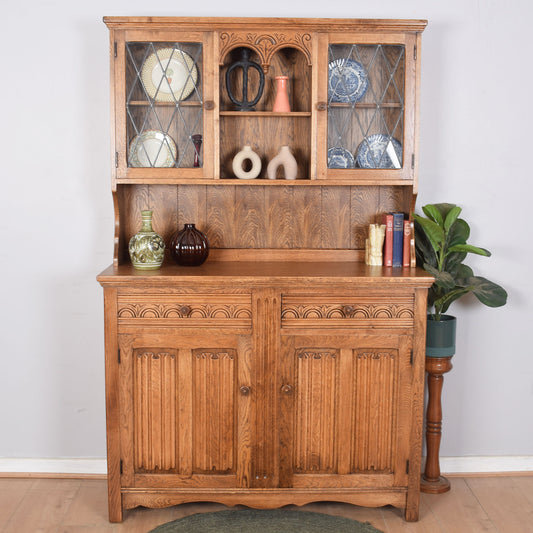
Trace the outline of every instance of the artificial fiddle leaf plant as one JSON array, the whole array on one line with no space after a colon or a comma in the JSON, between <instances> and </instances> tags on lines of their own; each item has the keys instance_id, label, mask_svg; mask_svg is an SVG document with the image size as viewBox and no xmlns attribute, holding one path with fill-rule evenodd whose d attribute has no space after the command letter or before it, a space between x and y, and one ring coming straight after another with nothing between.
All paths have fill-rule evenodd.
<instances>
[{"instance_id":1,"label":"artificial fiddle leaf plant","mask_svg":"<svg viewBox=\"0 0 533 533\"><path fill-rule=\"evenodd\" d=\"M427 204L422 209L426 217L414 213L417 263L422 265L424 269L435 277L435 281L429 291L428 300L429 315L434 320L439 320L453 302L471 291L480 302L490 307L497 307L505 305L508 293L500 286L482 277L474 275L472 269L463 263L468 253L472 253L488 257L492 254L488 250L471 245L466 242L470 234L470 228L466 221L460 218L461 208L452 203Z\"/></svg>"}]
</instances>

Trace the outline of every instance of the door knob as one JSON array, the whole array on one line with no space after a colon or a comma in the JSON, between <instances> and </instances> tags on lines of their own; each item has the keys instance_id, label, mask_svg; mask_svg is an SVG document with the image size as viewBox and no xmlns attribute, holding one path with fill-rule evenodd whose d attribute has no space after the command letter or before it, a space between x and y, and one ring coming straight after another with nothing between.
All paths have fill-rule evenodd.
<instances>
[{"instance_id":1,"label":"door knob","mask_svg":"<svg viewBox=\"0 0 533 533\"><path fill-rule=\"evenodd\" d=\"M292 391L292 387L288 384L286 384L282 386L281 391L285 394L290 394Z\"/></svg>"},{"instance_id":2,"label":"door knob","mask_svg":"<svg viewBox=\"0 0 533 533\"><path fill-rule=\"evenodd\" d=\"M241 386L239 390L242 395L245 396L249 395L250 391L250 387L246 386Z\"/></svg>"}]
</instances>

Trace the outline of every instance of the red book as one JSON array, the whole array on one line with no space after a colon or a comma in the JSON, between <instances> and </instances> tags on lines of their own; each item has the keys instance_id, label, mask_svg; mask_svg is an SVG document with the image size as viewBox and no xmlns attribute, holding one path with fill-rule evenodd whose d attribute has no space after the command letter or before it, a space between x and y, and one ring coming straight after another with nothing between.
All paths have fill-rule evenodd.
<instances>
[{"instance_id":1,"label":"red book","mask_svg":"<svg viewBox=\"0 0 533 533\"><path fill-rule=\"evenodd\" d=\"M386 227L385 232L385 236L383 254L383 262L384 266L392 266L393 246L393 218L392 214L383 214L382 222Z\"/></svg>"},{"instance_id":2,"label":"red book","mask_svg":"<svg viewBox=\"0 0 533 533\"><path fill-rule=\"evenodd\" d=\"M411 246L412 229L412 224L409 220L404 220L404 224L403 247L403 267L411 267L411 254L410 250Z\"/></svg>"}]
</instances>

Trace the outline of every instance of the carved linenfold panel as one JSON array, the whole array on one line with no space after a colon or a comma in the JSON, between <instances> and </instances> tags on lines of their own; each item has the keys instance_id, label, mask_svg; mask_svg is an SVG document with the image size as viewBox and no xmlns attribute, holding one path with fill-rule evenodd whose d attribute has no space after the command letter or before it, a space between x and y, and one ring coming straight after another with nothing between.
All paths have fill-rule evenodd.
<instances>
[{"instance_id":1,"label":"carved linenfold panel","mask_svg":"<svg viewBox=\"0 0 533 533\"><path fill-rule=\"evenodd\" d=\"M316 359L320 359L329 357L336 358L336 350L318 349L302 349L297 351L297 357L301 359L310 359L308 358Z\"/></svg>"},{"instance_id":2,"label":"carved linenfold panel","mask_svg":"<svg viewBox=\"0 0 533 533\"><path fill-rule=\"evenodd\" d=\"M394 350L357 349L353 351L354 365L354 377L353 388L354 394L353 405L352 432L354 436L351 463L351 471L365 473L387 473L392 471L393 467L394 448L396 440L396 431L397 379L398 352Z\"/></svg>"},{"instance_id":3,"label":"carved linenfold panel","mask_svg":"<svg viewBox=\"0 0 533 533\"><path fill-rule=\"evenodd\" d=\"M374 351L367 352L363 351L357 351L356 356L357 359L383 359L381 360L390 359L394 359L396 354L394 353L396 352Z\"/></svg>"},{"instance_id":4,"label":"carved linenfold panel","mask_svg":"<svg viewBox=\"0 0 533 533\"><path fill-rule=\"evenodd\" d=\"M305 348L296 352L297 370L295 408L295 429L293 454L294 462L294 471L298 473L335 473L337 466L337 455L335 445L335 422L337 418L336 389L338 351L334 349L312 348Z\"/></svg>"},{"instance_id":5,"label":"carved linenfold panel","mask_svg":"<svg viewBox=\"0 0 533 533\"><path fill-rule=\"evenodd\" d=\"M212 351L198 350L194 350L193 352L196 359L234 359L234 351Z\"/></svg>"},{"instance_id":6,"label":"carved linenfold panel","mask_svg":"<svg viewBox=\"0 0 533 533\"><path fill-rule=\"evenodd\" d=\"M176 472L178 468L177 433L176 398L177 389L176 385L177 375L176 359L177 351L170 349L159 349L141 348L134 351L133 363L134 367L133 387L134 407L134 468L136 472Z\"/></svg>"},{"instance_id":7,"label":"carved linenfold panel","mask_svg":"<svg viewBox=\"0 0 533 533\"><path fill-rule=\"evenodd\" d=\"M192 349L193 365L193 469L193 473L229 473L234 471L235 412L234 397L234 385L236 373L236 349Z\"/></svg>"},{"instance_id":8,"label":"carved linenfold panel","mask_svg":"<svg viewBox=\"0 0 533 533\"><path fill-rule=\"evenodd\" d=\"M203 304L196 303L192 304L174 303L132 303L119 301L118 316L119 320L135 319L242 319L251 320L251 310L249 305L245 304L232 304L228 303L214 304L209 303Z\"/></svg>"},{"instance_id":9,"label":"carved linenfold panel","mask_svg":"<svg viewBox=\"0 0 533 533\"><path fill-rule=\"evenodd\" d=\"M312 65L311 56L312 37L309 33L293 32L275 32L269 33L247 32L220 32L220 64L222 65L226 54L237 47L247 47L256 51L260 58L262 66L265 72L268 70L272 57L279 49L288 47L295 48L303 52L307 59L308 65Z\"/></svg>"}]
</instances>

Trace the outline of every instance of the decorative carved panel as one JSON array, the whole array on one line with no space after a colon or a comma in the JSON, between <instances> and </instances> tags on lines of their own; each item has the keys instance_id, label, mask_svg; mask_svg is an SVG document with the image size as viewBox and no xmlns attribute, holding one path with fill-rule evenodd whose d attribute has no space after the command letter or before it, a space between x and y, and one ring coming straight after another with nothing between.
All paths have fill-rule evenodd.
<instances>
[{"instance_id":1,"label":"decorative carved panel","mask_svg":"<svg viewBox=\"0 0 533 533\"><path fill-rule=\"evenodd\" d=\"M134 467L136 472L175 472L178 467L176 412L177 351L173 349L160 349L141 348L134 351L134 357L133 361L134 371L133 395L134 399L134 446L135 450Z\"/></svg>"},{"instance_id":2,"label":"decorative carved panel","mask_svg":"<svg viewBox=\"0 0 533 533\"><path fill-rule=\"evenodd\" d=\"M239 47L246 47L252 49L259 55L264 72L267 72L273 55L280 49L289 47L298 49L305 54L309 67L312 63L311 56L312 37L309 33L295 32L273 32L269 33L247 32L221 32L219 37L220 41L220 64L223 64L225 56L232 50Z\"/></svg>"},{"instance_id":3,"label":"decorative carved panel","mask_svg":"<svg viewBox=\"0 0 533 533\"><path fill-rule=\"evenodd\" d=\"M397 378L398 351L394 350L357 349L353 351L354 362L353 403L352 435L354 436L351 463L351 472L382 473L392 472L396 429Z\"/></svg>"},{"instance_id":4,"label":"decorative carved panel","mask_svg":"<svg viewBox=\"0 0 533 533\"><path fill-rule=\"evenodd\" d=\"M281 317L284 326L295 326L310 327L312 321L320 322L328 321L330 326L338 326L342 327L344 323L349 321L351 327L393 327L412 328L414 316L413 302L412 298L403 298L385 299L362 301L357 299L351 300L325 302L318 297L310 297L288 296L283 298Z\"/></svg>"},{"instance_id":5,"label":"decorative carved panel","mask_svg":"<svg viewBox=\"0 0 533 533\"><path fill-rule=\"evenodd\" d=\"M185 325L192 325L209 321L220 323L230 322L236 326L251 325L251 303L249 295L238 295L224 296L200 295L193 298L182 296L167 297L157 296L133 296L125 295L118 298L118 319L120 324L131 324L146 323L156 321L162 325L177 323Z\"/></svg>"},{"instance_id":6,"label":"decorative carved panel","mask_svg":"<svg viewBox=\"0 0 533 533\"><path fill-rule=\"evenodd\" d=\"M236 373L236 351L232 349L215 349L196 349L192 350L193 367L193 473L228 473L234 471L235 409L234 398L235 394L234 385Z\"/></svg>"},{"instance_id":7,"label":"decorative carved panel","mask_svg":"<svg viewBox=\"0 0 533 533\"><path fill-rule=\"evenodd\" d=\"M337 462L335 443L335 422L337 418L336 389L338 350L325 348L303 348L296 351L297 370L295 408L295 428L293 456L294 460L294 472L299 473L335 473Z\"/></svg>"}]
</instances>

